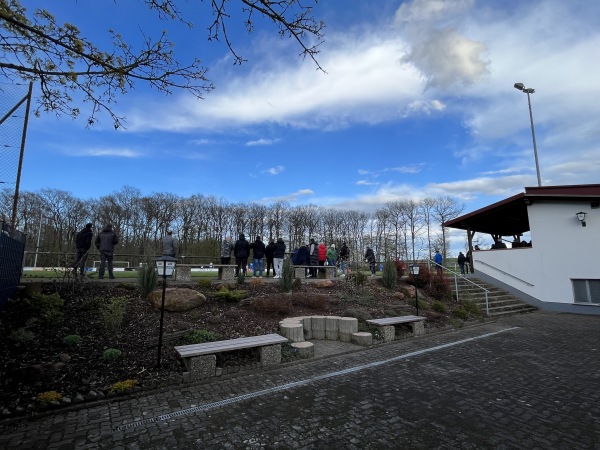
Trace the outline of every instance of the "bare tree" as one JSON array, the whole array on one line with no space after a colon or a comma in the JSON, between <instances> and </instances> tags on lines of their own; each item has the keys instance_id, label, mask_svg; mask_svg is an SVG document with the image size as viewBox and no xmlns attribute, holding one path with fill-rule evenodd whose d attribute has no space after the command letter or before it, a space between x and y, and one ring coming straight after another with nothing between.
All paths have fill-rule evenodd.
<instances>
[{"instance_id":1,"label":"bare tree","mask_svg":"<svg viewBox=\"0 0 600 450\"><path fill-rule=\"evenodd\" d=\"M443 223L459 216L464 209L464 204L459 204L457 200L451 197L444 197L437 200L434 207L434 215L441 225L442 233L442 255L445 261L447 254L446 247L446 237L445 228L443 227Z\"/></svg>"},{"instance_id":2,"label":"bare tree","mask_svg":"<svg viewBox=\"0 0 600 450\"><path fill-rule=\"evenodd\" d=\"M178 89L186 90L199 98L213 89L213 84L206 76L207 70L198 58L183 63L174 57L174 43L169 40L164 30L157 39L150 37L142 31L142 43L139 49L124 41L120 34L112 30L107 31L113 43L108 49L102 49L81 33L75 25L67 23L60 25L48 10L28 11L19 0L0 0L0 72L11 81L24 80L39 83L41 93L35 113L39 115L41 111L76 117L81 113L73 99L74 94L83 95L83 100L92 106L87 119L88 126L94 124L98 113L103 110L111 116L115 128L121 127L124 119L113 112L112 105L119 95L123 95L140 83L146 84L164 94L169 94ZM309 56L320 69L316 57L323 35L324 23L313 18L312 7L299 0L274 1L260 0L238 0L245 17L243 25L250 34L258 15L274 26L282 37L290 37L298 43L304 56ZM245 60L235 51L228 32L232 15L229 8L234 2L227 0L211 0L212 23L208 26L208 40L224 40L234 56L236 65ZM176 0L145 0L146 5L162 19L189 27L194 26L190 20L182 16L176 5Z\"/></svg>"}]
</instances>

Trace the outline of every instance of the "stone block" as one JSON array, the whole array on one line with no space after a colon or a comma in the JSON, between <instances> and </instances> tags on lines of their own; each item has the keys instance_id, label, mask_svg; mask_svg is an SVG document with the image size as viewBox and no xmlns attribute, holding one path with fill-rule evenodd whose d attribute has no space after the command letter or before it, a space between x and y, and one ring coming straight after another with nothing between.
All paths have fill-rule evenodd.
<instances>
[{"instance_id":1,"label":"stone block","mask_svg":"<svg viewBox=\"0 0 600 450\"><path fill-rule=\"evenodd\" d=\"M352 343L363 346L371 346L373 342L372 334L367 332L357 332L352 334Z\"/></svg>"},{"instance_id":2,"label":"stone block","mask_svg":"<svg viewBox=\"0 0 600 450\"><path fill-rule=\"evenodd\" d=\"M388 326L383 326L379 327L379 328L383 335L383 342L389 342L394 341L395 337L395 328L392 324Z\"/></svg>"},{"instance_id":3,"label":"stone block","mask_svg":"<svg viewBox=\"0 0 600 450\"><path fill-rule=\"evenodd\" d=\"M310 342L299 342L295 343L292 343L291 346L292 348L297 350L298 351L298 355L302 358L309 358L314 356L314 344Z\"/></svg>"},{"instance_id":4,"label":"stone block","mask_svg":"<svg viewBox=\"0 0 600 450\"><path fill-rule=\"evenodd\" d=\"M277 344L275 345L259 347L259 351L260 357L260 361L263 366L275 365L281 363L281 344Z\"/></svg>"},{"instance_id":5,"label":"stone block","mask_svg":"<svg viewBox=\"0 0 600 450\"><path fill-rule=\"evenodd\" d=\"M324 340L326 336L325 332L326 322L326 316L312 316L311 321L312 339Z\"/></svg>"},{"instance_id":6,"label":"stone block","mask_svg":"<svg viewBox=\"0 0 600 450\"><path fill-rule=\"evenodd\" d=\"M180 281L191 281L191 267L180 266L176 266L175 273L175 280Z\"/></svg>"},{"instance_id":7,"label":"stone block","mask_svg":"<svg viewBox=\"0 0 600 450\"><path fill-rule=\"evenodd\" d=\"M351 317L342 317L338 319L338 329L340 333L349 334L353 333L358 332L358 319Z\"/></svg>"},{"instance_id":8,"label":"stone block","mask_svg":"<svg viewBox=\"0 0 600 450\"><path fill-rule=\"evenodd\" d=\"M235 278L235 267L219 267L218 270L218 279L220 280L227 281L234 280Z\"/></svg>"},{"instance_id":9,"label":"stone block","mask_svg":"<svg viewBox=\"0 0 600 450\"><path fill-rule=\"evenodd\" d=\"M189 372L190 372L190 380L198 380L210 378L215 376L216 370L216 355L212 354L213 355L206 355L198 356L190 358L186 358L185 362Z\"/></svg>"},{"instance_id":10,"label":"stone block","mask_svg":"<svg viewBox=\"0 0 600 450\"><path fill-rule=\"evenodd\" d=\"M419 322L415 322L411 323L411 326L413 333L414 336L424 335L425 333L424 321L417 321Z\"/></svg>"},{"instance_id":11,"label":"stone block","mask_svg":"<svg viewBox=\"0 0 600 450\"><path fill-rule=\"evenodd\" d=\"M303 325L301 323L289 322L280 323L279 330L279 334L293 342L299 342L304 341Z\"/></svg>"},{"instance_id":12,"label":"stone block","mask_svg":"<svg viewBox=\"0 0 600 450\"><path fill-rule=\"evenodd\" d=\"M304 336L305 340L309 340L313 338L312 335L312 317L308 316L310 317L304 317L302 320L303 327L304 331Z\"/></svg>"}]
</instances>

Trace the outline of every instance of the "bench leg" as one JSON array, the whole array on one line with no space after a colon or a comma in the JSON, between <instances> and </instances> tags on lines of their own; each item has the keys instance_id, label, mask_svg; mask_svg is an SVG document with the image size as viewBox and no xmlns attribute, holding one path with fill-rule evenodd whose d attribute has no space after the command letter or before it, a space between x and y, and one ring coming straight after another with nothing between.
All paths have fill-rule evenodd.
<instances>
[{"instance_id":1,"label":"bench leg","mask_svg":"<svg viewBox=\"0 0 600 450\"><path fill-rule=\"evenodd\" d=\"M294 278L296 279L301 278L299 279L304 279L305 277L305 269L303 268L294 268Z\"/></svg>"},{"instance_id":2,"label":"bench leg","mask_svg":"<svg viewBox=\"0 0 600 450\"><path fill-rule=\"evenodd\" d=\"M265 346L259 348L260 360L261 364L264 366L276 365L281 363L281 344L275 344L277 345Z\"/></svg>"},{"instance_id":3,"label":"bench leg","mask_svg":"<svg viewBox=\"0 0 600 450\"><path fill-rule=\"evenodd\" d=\"M218 272L218 276L219 280L228 281L234 280L235 278L235 269L232 267L221 267Z\"/></svg>"},{"instance_id":4,"label":"bench leg","mask_svg":"<svg viewBox=\"0 0 600 450\"><path fill-rule=\"evenodd\" d=\"M189 267L176 267L175 274L175 279L178 281L191 281L191 268Z\"/></svg>"},{"instance_id":5,"label":"bench leg","mask_svg":"<svg viewBox=\"0 0 600 450\"><path fill-rule=\"evenodd\" d=\"M216 373L216 355L206 355L189 358L185 359L185 364L190 374L190 381L199 380L210 378L214 377Z\"/></svg>"},{"instance_id":6,"label":"bench leg","mask_svg":"<svg viewBox=\"0 0 600 450\"><path fill-rule=\"evenodd\" d=\"M391 326L383 326L379 327L381 332L382 332L383 338L383 342L390 342L395 340L395 328L392 324Z\"/></svg>"},{"instance_id":7,"label":"bench leg","mask_svg":"<svg viewBox=\"0 0 600 450\"><path fill-rule=\"evenodd\" d=\"M420 322L414 322L410 323L412 330L414 336L424 335L425 333L424 322L422 321L418 321Z\"/></svg>"}]
</instances>

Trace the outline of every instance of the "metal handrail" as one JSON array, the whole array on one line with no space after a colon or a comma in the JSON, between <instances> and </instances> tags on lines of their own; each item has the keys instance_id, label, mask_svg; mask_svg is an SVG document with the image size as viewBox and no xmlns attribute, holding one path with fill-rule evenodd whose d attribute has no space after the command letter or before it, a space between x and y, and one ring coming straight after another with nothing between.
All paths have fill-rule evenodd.
<instances>
[{"instance_id":1,"label":"metal handrail","mask_svg":"<svg viewBox=\"0 0 600 450\"><path fill-rule=\"evenodd\" d=\"M457 300L459 300L458 278L459 278L469 283L474 286L483 290L485 294L486 314L488 316L490 315L489 310L489 302L488 298L489 290L475 283L462 275L442 265L437 264L437 263L429 258L428 263L429 269L431 266L431 262L433 265L442 267L442 269L448 271L454 275L455 292L456 292Z\"/></svg>"},{"instance_id":2,"label":"metal handrail","mask_svg":"<svg viewBox=\"0 0 600 450\"><path fill-rule=\"evenodd\" d=\"M486 262L480 260L476 260L477 262L487 266L504 274L519 281L532 287L536 285L530 283L529 282L509 273L490 264Z\"/></svg>"}]
</instances>

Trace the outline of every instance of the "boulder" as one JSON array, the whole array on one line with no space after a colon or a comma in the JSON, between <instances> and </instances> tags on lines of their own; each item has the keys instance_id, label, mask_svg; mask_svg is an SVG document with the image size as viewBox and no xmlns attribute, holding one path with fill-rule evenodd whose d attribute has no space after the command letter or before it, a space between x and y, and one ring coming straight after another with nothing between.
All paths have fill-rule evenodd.
<instances>
[{"instance_id":1,"label":"boulder","mask_svg":"<svg viewBox=\"0 0 600 450\"><path fill-rule=\"evenodd\" d=\"M402 300L406 297L404 293L400 292L394 292L393 295L396 298L400 300Z\"/></svg>"},{"instance_id":2,"label":"boulder","mask_svg":"<svg viewBox=\"0 0 600 450\"><path fill-rule=\"evenodd\" d=\"M410 285L406 285L401 288L401 291L406 297L411 298L415 298L416 294L416 290L414 286Z\"/></svg>"},{"instance_id":3,"label":"boulder","mask_svg":"<svg viewBox=\"0 0 600 450\"><path fill-rule=\"evenodd\" d=\"M167 288L165 294L165 310L175 312L185 312L200 306L206 302L206 297L202 294L192 289L186 288ZM148 298L151 303L156 309L160 309L162 300L162 290L156 290L151 293Z\"/></svg>"},{"instance_id":4,"label":"boulder","mask_svg":"<svg viewBox=\"0 0 600 450\"><path fill-rule=\"evenodd\" d=\"M317 282L316 281L315 286L318 288L328 288L333 286L334 284L332 280L325 280Z\"/></svg>"}]
</instances>

